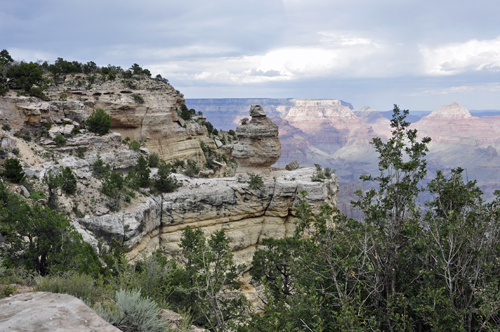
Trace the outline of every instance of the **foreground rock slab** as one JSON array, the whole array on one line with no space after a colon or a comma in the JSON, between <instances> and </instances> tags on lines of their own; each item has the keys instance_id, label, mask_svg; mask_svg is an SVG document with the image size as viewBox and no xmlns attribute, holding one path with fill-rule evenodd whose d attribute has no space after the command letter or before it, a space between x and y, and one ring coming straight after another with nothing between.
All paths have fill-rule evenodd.
<instances>
[{"instance_id":1,"label":"foreground rock slab","mask_svg":"<svg viewBox=\"0 0 500 332\"><path fill-rule=\"evenodd\" d=\"M103 319L94 311L86 306L84 302L72 296L64 294L58 294L43 292L33 292L21 294L8 298L0 300L0 331L31 331L48 331L52 332L67 331L75 331L84 332L88 331L97 332L119 332L120 330L110 324Z\"/></svg>"}]
</instances>

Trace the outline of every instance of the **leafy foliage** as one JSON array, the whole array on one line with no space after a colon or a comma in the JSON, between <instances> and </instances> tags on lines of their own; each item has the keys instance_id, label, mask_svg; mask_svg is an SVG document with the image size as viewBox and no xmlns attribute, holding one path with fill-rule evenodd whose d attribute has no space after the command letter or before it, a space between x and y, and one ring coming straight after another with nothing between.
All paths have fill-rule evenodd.
<instances>
[{"instance_id":1,"label":"leafy foliage","mask_svg":"<svg viewBox=\"0 0 500 332\"><path fill-rule=\"evenodd\" d=\"M191 113L185 104L182 104L181 106L181 110L180 117L185 120L190 120L192 115Z\"/></svg>"},{"instance_id":2,"label":"leafy foliage","mask_svg":"<svg viewBox=\"0 0 500 332\"><path fill-rule=\"evenodd\" d=\"M159 155L155 152L151 153L153 154L150 154L148 159L149 167L157 168L160 163L160 159L161 160Z\"/></svg>"},{"instance_id":3,"label":"leafy foliage","mask_svg":"<svg viewBox=\"0 0 500 332\"><path fill-rule=\"evenodd\" d=\"M43 77L43 71L41 65L31 62L28 63L23 61L18 64L13 64L8 67L6 74L7 78L9 78L9 86L13 88L19 89L25 94L43 99L47 98L43 91L48 88L48 80Z\"/></svg>"},{"instance_id":4,"label":"leafy foliage","mask_svg":"<svg viewBox=\"0 0 500 332\"><path fill-rule=\"evenodd\" d=\"M61 147L65 145L67 141L65 137L61 134L59 133L55 136L54 141L55 142L57 147Z\"/></svg>"},{"instance_id":5,"label":"leafy foliage","mask_svg":"<svg viewBox=\"0 0 500 332\"><path fill-rule=\"evenodd\" d=\"M9 192L6 187L0 184L0 197L2 209L0 223L1 227L0 231L7 239L9 246L6 253L10 263L16 266L25 266L36 271L42 275L52 272L73 270L82 273L98 273L102 267L100 262L92 247L82 239L80 234L73 229L68 219L47 207L42 208L38 205L31 206L23 201L20 197Z\"/></svg>"},{"instance_id":6,"label":"leafy foliage","mask_svg":"<svg viewBox=\"0 0 500 332\"><path fill-rule=\"evenodd\" d=\"M361 179L378 183L378 188L358 193L359 200L353 203L365 213L364 222L349 219L327 205L314 213L306 200L302 199L296 207L299 220L293 239L265 240L266 248L258 251L254 254L252 275L256 283L262 282L266 290L262 315L253 316L251 321L239 327L240 331L298 330L331 331L364 331L368 330L389 331L429 331L440 330L469 331L493 329L500 311L500 274L499 249L497 244L500 239L500 191L493 203L485 204L481 199L482 192L471 182L464 182L461 176L463 169L453 169L447 178L442 171L423 189L419 184L426 175L425 155L430 138L418 140L416 130L411 130L405 119L408 111L401 111L395 106L392 122L392 137L386 142L375 138L373 143L379 154L380 176L365 175ZM425 208L417 204L424 190L433 196Z\"/></svg>"},{"instance_id":7,"label":"leafy foliage","mask_svg":"<svg viewBox=\"0 0 500 332\"><path fill-rule=\"evenodd\" d=\"M5 160L4 165L5 171L3 172L3 176L9 180L15 183L20 183L25 176L25 175L20 162L17 158L9 158Z\"/></svg>"},{"instance_id":8,"label":"leafy foliage","mask_svg":"<svg viewBox=\"0 0 500 332\"><path fill-rule=\"evenodd\" d=\"M140 290L120 290L115 294L117 310L107 309L99 307L96 310L99 315L118 328L123 331L154 332L164 332L170 323L160 317L161 310L155 302L148 298L142 298Z\"/></svg>"},{"instance_id":9,"label":"leafy foliage","mask_svg":"<svg viewBox=\"0 0 500 332\"><path fill-rule=\"evenodd\" d=\"M98 108L93 112L85 122L86 128L90 131L97 134L102 136L109 132L111 125L112 117L108 114L102 109Z\"/></svg>"},{"instance_id":10,"label":"leafy foliage","mask_svg":"<svg viewBox=\"0 0 500 332\"><path fill-rule=\"evenodd\" d=\"M262 176L252 173L247 173L247 174L249 177L248 183L250 188L254 190L256 190L261 189L264 183L262 177Z\"/></svg>"},{"instance_id":11,"label":"leafy foliage","mask_svg":"<svg viewBox=\"0 0 500 332\"><path fill-rule=\"evenodd\" d=\"M172 296L172 304L181 308L191 308L195 324L203 326L211 330L224 331L229 327L231 319L243 319L246 312L246 301L242 295L233 292L241 287L238 281L238 272L243 268L235 266L229 246L229 241L223 230L218 231L211 235L209 241L205 239L203 231L199 229L194 230L188 226L184 231L181 240L181 246L184 258L184 266L179 271L179 276L175 279L180 283L178 289Z\"/></svg>"},{"instance_id":12,"label":"leafy foliage","mask_svg":"<svg viewBox=\"0 0 500 332\"><path fill-rule=\"evenodd\" d=\"M154 187L156 190L162 193L167 193L172 192L180 186L176 178L171 175L170 167L163 162L158 168L158 172L153 179Z\"/></svg>"},{"instance_id":13,"label":"leafy foliage","mask_svg":"<svg viewBox=\"0 0 500 332\"><path fill-rule=\"evenodd\" d=\"M100 155L101 154L97 154L97 160L93 163L92 168L92 172L94 177L101 179L110 173L110 165L108 164L105 165Z\"/></svg>"}]
</instances>

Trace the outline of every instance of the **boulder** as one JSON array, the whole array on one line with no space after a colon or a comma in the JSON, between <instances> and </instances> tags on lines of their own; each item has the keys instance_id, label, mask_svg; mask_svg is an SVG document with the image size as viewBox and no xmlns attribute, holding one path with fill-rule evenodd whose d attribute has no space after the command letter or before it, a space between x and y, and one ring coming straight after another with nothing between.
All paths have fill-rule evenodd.
<instances>
[{"instance_id":1,"label":"boulder","mask_svg":"<svg viewBox=\"0 0 500 332\"><path fill-rule=\"evenodd\" d=\"M281 155L281 144L278 135L278 126L267 117L259 105L252 105L249 113L252 117L251 121L245 124L238 126L236 130L236 134L238 138L238 143L233 144L233 150L232 155L239 165L244 171L248 169L257 168L268 168L277 162Z\"/></svg>"},{"instance_id":2,"label":"boulder","mask_svg":"<svg viewBox=\"0 0 500 332\"><path fill-rule=\"evenodd\" d=\"M250 110L249 115L253 117L266 116L266 114L260 105L251 105L251 106Z\"/></svg>"},{"instance_id":3,"label":"boulder","mask_svg":"<svg viewBox=\"0 0 500 332\"><path fill-rule=\"evenodd\" d=\"M119 332L120 330L110 324L103 319L93 310L86 306L84 302L72 296L65 294L58 294L43 292L32 292L30 293L24 293L0 300L0 331L49 331L54 332L73 331L88 332L92 331L107 332Z\"/></svg>"},{"instance_id":4,"label":"boulder","mask_svg":"<svg viewBox=\"0 0 500 332\"><path fill-rule=\"evenodd\" d=\"M285 168L288 172L289 171L295 170L299 168L299 164L297 160L294 161L286 165Z\"/></svg>"},{"instance_id":5,"label":"boulder","mask_svg":"<svg viewBox=\"0 0 500 332\"><path fill-rule=\"evenodd\" d=\"M16 147L16 141L13 139L9 137L2 137L0 144L0 148L1 148L5 150L10 150L15 147Z\"/></svg>"},{"instance_id":6,"label":"boulder","mask_svg":"<svg viewBox=\"0 0 500 332\"><path fill-rule=\"evenodd\" d=\"M19 188L19 193L26 198L29 198L30 196L30 194L28 190L22 185L20 185Z\"/></svg>"}]
</instances>

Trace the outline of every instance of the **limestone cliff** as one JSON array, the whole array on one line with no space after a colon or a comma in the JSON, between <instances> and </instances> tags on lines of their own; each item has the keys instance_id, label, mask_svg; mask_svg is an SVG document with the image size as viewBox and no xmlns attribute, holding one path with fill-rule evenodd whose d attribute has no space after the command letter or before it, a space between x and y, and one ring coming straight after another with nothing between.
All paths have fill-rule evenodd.
<instances>
[{"instance_id":1,"label":"limestone cliff","mask_svg":"<svg viewBox=\"0 0 500 332\"><path fill-rule=\"evenodd\" d=\"M205 158L200 146L201 141L212 148L216 148L213 140L209 139L207 129L196 121L185 121L178 116L178 110L184 102L184 96L170 85L142 76L119 80L109 81L102 81L98 79L91 85L81 85L87 77L83 75L68 75L64 81L50 87L47 95L51 101L43 101L30 97L18 97L13 90L0 100L0 122L9 124L16 131L37 132L42 123L61 124L73 121L80 125L96 108L101 108L112 115L112 131L122 134L122 138L128 137L132 140L144 140L146 148L153 152L157 152L166 162L176 159L186 160L191 159L204 163ZM204 120L204 117L195 117L195 119Z\"/></svg>"},{"instance_id":2,"label":"limestone cliff","mask_svg":"<svg viewBox=\"0 0 500 332\"><path fill-rule=\"evenodd\" d=\"M180 253L179 243L182 231L187 226L201 228L208 235L222 228L226 231L237 262L249 263L253 253L264 237L272 237L279 238L293 234L295 215L294 204L299 200L299 192L306 191L308 201L316 208L325 203L335 206L337 201L338 181L336 177L324 182L310 182L314 168L307 168L293 171L274 170L271 177L265 178L261 189L251 190L246 182L240 178L198 179L187 178L183 175L175 174L185 185L176 192L147 198L140 204L136 204L119 213L105 215L100 217L76 219L74 224L88 242L97 245L97 239L101 238L110 243L113 238L123 244L129 258L133 260L161 248L170 256L174 257Z\"/></svg>"}]
</instances>

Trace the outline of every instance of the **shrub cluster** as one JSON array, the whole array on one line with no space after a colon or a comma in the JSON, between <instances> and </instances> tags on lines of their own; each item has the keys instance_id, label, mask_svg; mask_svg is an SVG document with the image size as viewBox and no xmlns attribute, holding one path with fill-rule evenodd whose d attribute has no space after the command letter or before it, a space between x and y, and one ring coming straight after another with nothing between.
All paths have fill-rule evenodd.
<instances>
[{"instance_id":1,"label":"shrub cluster","mask_svg":"<svg viewBox=\"0 0 500 332\"><path fill-rule=\"evenodd\" d=\"M108 114L102 109L98 108L89 116L85 122L85 125L88 130L99 135L104 135L108 133L111 126L112 117Z\"/></svg>"}]
</instances>

